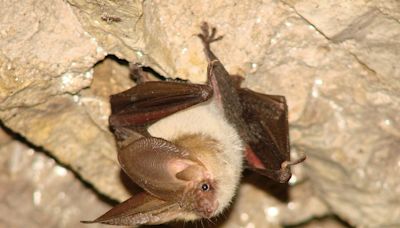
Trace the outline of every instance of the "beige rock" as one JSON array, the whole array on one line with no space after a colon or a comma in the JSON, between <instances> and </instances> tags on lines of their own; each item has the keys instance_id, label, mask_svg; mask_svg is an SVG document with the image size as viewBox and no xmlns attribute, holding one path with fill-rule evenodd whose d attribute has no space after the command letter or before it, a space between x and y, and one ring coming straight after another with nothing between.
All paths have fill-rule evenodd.
<instances>
[{"instance_id":1,"label":"beige rock","mask_svg":"<svg viewBox=\"0 0 400 228\"><path fill-rule=\"evenodd\" d=\"M108 53L125 60L150 66L162 75L204 82L207 63L202 52L201 44L196 36L201 22L206 21L218 28L225 38L211 47L231 73L245 75L245 86L260 92L285 95L289 103L293 155L305 152L309 156L304 165L295 169L291 203L283 205L252 185L246 184L241 190L225 227L275 227L281 224L295 224L333 212L354 226L400 225L399 180L396 175L399 171L400 157L398 153L400 132L398 111L400 105L399 58L400 10L398 1L297 1L293 0L279 1L181 1L179 5L174 1L127 1L53 0L42 3L8 1L0 11L0 117L3 123L36 145L42 146L92 184L98 190L115 199L122 200L128 197L128 192L120 179L120 169L116 161L114 141L107 124L109 111L108 96L132 86L128 78L127 67L106 61L96 67L93 78L92 66Z\"/></svg>"},{"instance_id":2,"label":"beige rock","mask_svg":"<svg viewBox=\"0 0 400 228\"><path fill-rule=\"evenodd\" d=\"M42 152L34 149L19 141L15 140L4 134L4 132L0 127L0 199L2 203L0 205L0 227L30 227L34 228L45 227L82 227L81 220L85 220L92 219L107 209L109 205L102 201L81 183L72 172L59 165L51 158ZM96 224L91 227L110 227L108 226ZM6 137L12 140L3 141Z\"/></svg>"},{"instance_id":3,"label":"beige rock","mask_svg":"<svg viewBox=\"0 0 400 228\"><path fill-rule=\"evenodd\" d=\"M145 44L143 40L144 34L142 4L139 0L116 1L108 0L104 1L88 0L69 0L67 1L75 13L85 31L91 35L97 42L99 49L103 49L112 54L124 59L131 61L145 61L141 59L146 56L142 53Z\"/></svg>"},{"instance_id":4,"label":"beige rock","mask_svg":"<svg viewBox=\"0 0 400 228\"><path fill-rule=\"evenodd\" d=\"M54 0L41 3L34 1L15 2L9 1L3 4L0 10L1 15L0 40L0 110L23 106L31 106L46 101L49 96L65 93L76 93L82 88L90 85L92 75L89 71L95 62L104 57L105 52L98 49L96 40L83 30L70 7L62 1Z\"/></svg>"}]
</instances>

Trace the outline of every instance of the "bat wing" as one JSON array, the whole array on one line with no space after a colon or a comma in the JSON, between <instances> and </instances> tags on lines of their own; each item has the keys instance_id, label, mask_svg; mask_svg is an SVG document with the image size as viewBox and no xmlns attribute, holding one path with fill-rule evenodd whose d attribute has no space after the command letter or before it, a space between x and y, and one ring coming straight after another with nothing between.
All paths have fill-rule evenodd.
<instances>
[{"instance_id":1,"label":"bat wing","mask_svg":"<svg viewBox=\"0 0 400 228\"><path fill-rule=\"evenodd\" d=\"M207 100L212 96L212 88L207 85L181 83L179 82L154 81L142 83L132 88L118 94L112 95L110 99L112 112L109 121L112 128L126 127L134 130L144 128L158 120L176 112Z\"/></svg>"},{"instance_id":2,"label":"bat wing","mask_svg":"<svg viewBox=\"0 0 400 228\"><path fill-rule=\"evenodd\" d=\"M138 194L119 204L98 218L92 221L81 221L84 223L101 223L113 225L124 225L126 226L144 224L160 224L170 220L176 217L181 211L181 210L178 204L164 201L152 196L145 192L143 192Z\"/></svg>"},{"instance_id":3,"label":"bat wing","mask_svg":"<svg viewBox=\"0 0 400 228\"><path fill-rule=\"evenodd\" d=\"M114 132L118 144L121 145L134 141L144 136L150 136L146 128L151 124L162 118L189 107L205 101L211 97L213 92L211 87L207 85L191 84L175 82L157 81L144 81L134 87L120 93L111 96L110 99L112 113L109 119L109 123Z\"/></svg>"},{"instance_id":4,"label":"bat wing","mask_svg":"<svg viewBox=\"0 0 400 228\"><path fill-rule=\"evenodd\" d=\"M278 182L287 182L291 175L288 163L290 159L289 128L288 127L288 110L285 97L281 96L261 94L247 89L238 89L240 100L243 108L242 117L248 126L249 134L248 146L245 153L248 166L251 169Z\"/></svg>"}]
</instances>

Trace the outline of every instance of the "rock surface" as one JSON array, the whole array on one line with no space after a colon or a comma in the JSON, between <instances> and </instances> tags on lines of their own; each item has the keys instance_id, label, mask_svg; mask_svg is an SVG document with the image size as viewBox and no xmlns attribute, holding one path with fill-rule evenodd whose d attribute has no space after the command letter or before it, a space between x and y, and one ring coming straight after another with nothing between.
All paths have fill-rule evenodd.
<instances>
[{"instance_id":1,"label":"rock surface","mask_svg":"<svg viewBox=\"0 0 400 228\"><path fill-rule=\"evenodd\" d=\"M57 164L54 159L50 158L46 154L39 150L31 148L26 144L12 138L0 129L0 199L0 227L30 227L34 228L47 227L77 227L82 226L80 220L95 218L98 214L104 212L109 207L107 203L103 202L86 187L81 182L75 175L63 167ZM111 227L104 225L96 224L91 227Z\"/></svg>"},{"instance_id":2,"label":"rock surface","mask_svg":"<svg viewBox=\"0 0 400 228\"><path fill-rule=\"evenodd\" d=\"M133 86L129 79L126 65L107 60L93 68L94 64L111 54L131 62L140 62L151 67L162 75L204 82L207 63L202 52L201 44L196 36L201 22L206 21L218 28L224 39L214 44L212 48L231 73L246 76L245 86L260 92L285 95L289 101L292 147L294 153L306 153L308 158L304 166L296 168L291 204L286 205L275 202L269 195L258 193L259 189L246 183L242 188L226 227L258 227L267 223L273 227L280 223L295 224L333 212L354 226L400 226L400 180L397 176L400 170L400 157L398 150L400 143L400 119L398 112L400 105L400 69L397 63L400 58L400 9L398 1L347 1L317 0L253 1L181 1L178 5L169 0L139 1L52 0L39 3L28 1L21 3L14 0L2 4L0 22L0 118L5 125L34 144L45 148L63 164L74 170L99 191L114 199L123 200L129 196L128 190L121 182L120 169L116 161L114 140L108 128L107 119L110 112L108 96ZM253 218L248 211L255 208L264 212Z\"/></svg>"}]
</instances>

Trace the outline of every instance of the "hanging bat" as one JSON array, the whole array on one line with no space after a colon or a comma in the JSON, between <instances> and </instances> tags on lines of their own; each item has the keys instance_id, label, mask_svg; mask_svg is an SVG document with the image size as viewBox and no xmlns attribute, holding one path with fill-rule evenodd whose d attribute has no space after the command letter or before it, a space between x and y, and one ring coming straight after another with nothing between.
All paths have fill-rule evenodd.
<instances>
[{"instance_id":1,"label":"hanging bat","mask_svg":"<svg viewBox=\"0 0 400 228\"><path fill-rule=\"evenodd\" d=\"M290 161L288 125L288 112L286 102L283 96L261 94L247 89L240 88L240 79L229 74L210 48L210 44L222 38L216 36L216 28L209 29L207 23L201 25L202 33L198 35L203 44L208 63L207 75L208 79L206 85L167 81L147 81L140 67L134 70L138 83L135 87L110 97L112 112L109 121L117 141L119 162L124 172L144 191L119 204L92 222L119 225L159 224L174 220L193 220L201 218L210 218L219 214L228 207L238 186L244 166L277 182L286 183L291 175L290 166L303 161L305 157L295 161Z\"/></svg>"}]
</instances>

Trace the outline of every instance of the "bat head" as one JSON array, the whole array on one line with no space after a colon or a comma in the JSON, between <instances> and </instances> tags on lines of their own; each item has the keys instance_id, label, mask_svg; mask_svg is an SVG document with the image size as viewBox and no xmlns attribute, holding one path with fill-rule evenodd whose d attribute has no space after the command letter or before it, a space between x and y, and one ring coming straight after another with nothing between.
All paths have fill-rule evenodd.
<instances>
[{"instance_id":1,"label":"bat head","mask_svg":"<svg viewBox=\"0 0 400 228\"><path fill-rule=\"evenodd\" d=\"M181 171L176 174L176 177L181 180L185 181L185 187L182 198L179 203L186 211L192 211L200 217L209 218L213 216L218 208L218 203L216 191L216 182L214 181L212 176L209 172L201 162L195 158L190 159L192 160L186 162L192 163Z\"/></svg>"},{"instance_id":2,"label":"bat head","mask_svg":"<svg viewBox=\"0 0 400 228\"><path fill-rule=\"evenodd\" d=\"M216 190L216 185L214 180L208 179L203 180L193 184L188 190L185 195L186 200L183 201L186 202L182 206L186 209L194 211L199 217L208 218L212 217L218 209L219 204L217 199Z\"/></svg>"},{"instance_id":3,"label":"bat head","mask_svg":"<svg viewBox=\"0 0 400 228\"><path fill-rule=\"evenodd\" d=\"M218 150L215 146L215 142L209 138L202 135L190 135L187 137L183 137L178 140L180 146L189 151L190 156L189 160L193 163L185 169L175 175L179 180L186 180L186 186L184 192L184 196L180 203L182 207L189 211L193 211L198 216L204 218L209 218L217 214L219 210L218 193L218 183L215 179L214 174L209 168L209 163L215 159L213 155Z\"/></svg>"}]
</instances>

